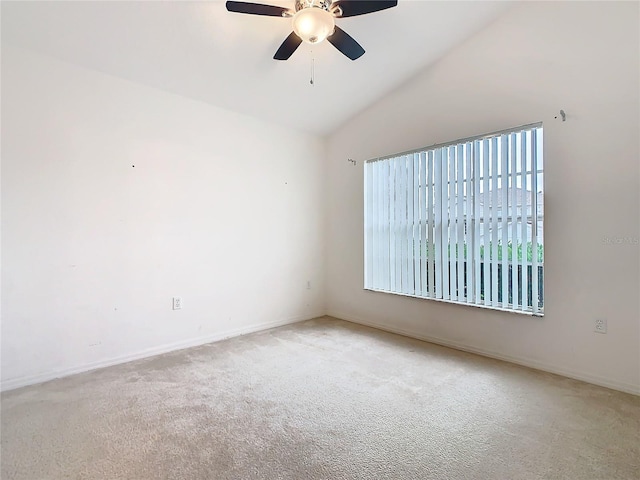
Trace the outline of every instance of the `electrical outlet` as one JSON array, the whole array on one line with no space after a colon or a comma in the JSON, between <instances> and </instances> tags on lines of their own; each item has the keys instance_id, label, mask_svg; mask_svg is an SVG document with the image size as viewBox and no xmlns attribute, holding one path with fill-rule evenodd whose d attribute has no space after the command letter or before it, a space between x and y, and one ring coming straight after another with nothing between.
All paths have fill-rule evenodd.
<instances>
[{"instance_id":1,"label":"electrical outlet","mask_svg":"<svg viewBox=\"0 0 640 480\"><path fill-rule=\"evenodd\" d=\"M594 332L599 333L606 334L607 332L607 320L605 319L600 318L595 320L594 328Z\"/></svg>"},{"instance_id":2,"label":"electrical outlet","mask_svg":"<svg viewBox=\"0 0 640 480\"><path fill-rule=\"evenodd\" d=\"M181 297L173 297L173 302L172 304L173 310L178 310L182 308L182 301Z\"/></svg>"}]
</instances>

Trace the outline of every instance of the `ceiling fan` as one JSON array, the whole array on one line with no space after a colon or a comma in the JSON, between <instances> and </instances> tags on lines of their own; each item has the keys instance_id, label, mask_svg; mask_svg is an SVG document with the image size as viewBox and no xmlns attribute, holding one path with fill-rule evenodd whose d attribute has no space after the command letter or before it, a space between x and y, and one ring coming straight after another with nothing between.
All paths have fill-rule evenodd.
<instances>
[{"instance_id":1,"label":"ceiling fan","mask_svg":"<svg viewBox=\"0 0 640 480\"><path fill-rule=\"evenodd\" d=\"M295 51L303 41L312 44L317 44L326 39L348 58L355 60L364 54L365 50L349 35L339 27L335 25L335 19L366 14L397 6L397 0L296 0L294 10L277 6L235 1L226 1L227 11L246 14L292 18L293 31L284 41L276 52L273 58L277 60L287 60Z\"/></svg>"}]
</instances>

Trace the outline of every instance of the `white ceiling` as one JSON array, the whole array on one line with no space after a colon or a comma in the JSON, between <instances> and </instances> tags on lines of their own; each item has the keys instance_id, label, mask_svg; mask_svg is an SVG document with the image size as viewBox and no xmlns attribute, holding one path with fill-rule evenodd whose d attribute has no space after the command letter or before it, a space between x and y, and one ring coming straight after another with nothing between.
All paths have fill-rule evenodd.
<instances>
[{"instance_id":1,"label":"white ceiling","mask_svg":"<svg viewBox=\"0 0 640 480\"><path fill-rule=\"evenodd\" d=\"M328 134L376 100L434 62L449 50L490 23L510 6L508 2L399 0L398 7L376 13L337 20L337 24L358 41L367 52L357 61L350 61L327 42L312 47L304 43L287 62L272 60L274 53L291 30L290 19L245 15L226 12L224 1L202 2L110 2L2 2L2 42L44 53L69 62L286 126L322 135ZM292 7L294 0L265 0L264 3ZM315 86L310 86L311 58L315 58Z\"/></svg>"}]
</instances>

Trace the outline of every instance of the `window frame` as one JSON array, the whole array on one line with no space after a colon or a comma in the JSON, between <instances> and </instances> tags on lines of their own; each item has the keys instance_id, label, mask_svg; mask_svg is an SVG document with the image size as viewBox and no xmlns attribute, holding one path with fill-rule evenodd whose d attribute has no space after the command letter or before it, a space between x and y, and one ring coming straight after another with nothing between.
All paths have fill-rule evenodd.
<instances>
[{"instance_id":1,"label":"window frame","mask_svg":"<svg viewBox=\"0 0 640 480\"><path fill-rule=\"evenodd\" d=\"M385 293L389 293L395 295L406 296L412 298L424 299L429 300L434 300L439 302L450 303L458 305L465 305L482 308L526 315L531 316L544 316L544 244L542 232L536 233L540 221L542 224L542 231L544 228L544 185L540 190L536 189L539 176L542 180L544 177L544 136L540 140L540 146L538 149L537 140L535 144L530 141L524 160L520 159L521 162L520 167L525 167L518 172L516 167L515 174L513 172L509 173L509 165L511 165L512 160L508 151L507 152L507 160L498 159L501 161L507 162L507 168L504 173L497 172L495 173L492 171L487 181L495 182L495 189L506 188L508 193L503 194L508 197L507 212L501 211L499 220L493 220L496 222L500 221L500 225L506 225L509 230L507 232L507 238L513 229L514 233L518 227L526 229L526 224L530 224L532 229L531 234L527 234L521 243L523 246L522 256L524 254L525 260L512 260L516 255L516 253L512 251L511 255L512 259L500 264L497 263L503 260L495 260L493 264L498 266L502 265L502 269L504 272L504 264L508 265L510 271L513 272L513 269L522 266L520 272L524 271L525 264L528 268L526 273L528 278L528 269L531 269L531 289L532 289L531 294L536 296L536 292L532 290L534 289L533 281L534 267L537 263L538 268L541 268L540 274L541 276L536 275L535 283L538 288L538 299L532 302L531 306L529 306L528 293L523 290L521 294L517 297L522 299L522 303L526 303L526 307L521 304L519 308L515 308L513 303L506 302L506 307L503 301L499 303L497 299L499 295L494 289L491 294L497 298L490 300L494 304L486 304L487 300L484 300L485 303L477 303L479 302L469 300L469 295L467 294L468 284L470 282L476 283L478 277L482 276L481 275L480 271L476 272L472 269L473 273L472 275L468 273L469 271L467 263L476 260L467 259L466 249L467 251L467 238L473 238L473 242L479 241L480 236L477 238L473 235L467 235L467 228L475 229L476 224L481 225L486 222L492 221L494 213L493 210L489 216L486 215L487 210L486 210L478 216L475 214L479 211L476 208L475 203L479 200L475 195L485 197L485 194L479 194L479 190L476 189L476 185L481 185L484 181L485 172L488 172L486 165L490 159L486 156L486 152L484 153L483 160L485 167L484 171L478 176L474 166L473 176L463 180L462 183L467 182L467 189L469 190L473 184L473 190L470 191L471 195L463 193L463 197L459 198L467 198L472 197L472 201L470 203L471 209L468 205L466 206L462 217L457 217L458 223L462 223L464 232L463 243L464 252L461 259L459 255L456 255L455 260L449 255L444 259L438 259L438 251L442 251L442 246L438 247L433 240L434 235L436 241L440 238L436 232L438 219L437 214L438 208L436 208L437 202L437 194L433 205L429 203L426 207L429 211L426 218L421 218L417 226L417 231L427 231L429 228L429 236L422 235L419 240L426 242L424 243L431 247L436 247L432 249L427 248L429 254L418 253L419 258L413 258L413 261L417 263L419 262L426 266L428 274L432 280L434 274L437 275L440 269L440 276L445 270L449 271L452 269L459 268L460 263L464 263L464 280L459 281L455 289L458 292L452 297L456 299L448 298L438 298L437 294L435 291L437 287L437 280L435 285L430 285L427 287L428 295L423 295L415 293L414 294L404 293L400 291L393 291L393 287L389 290L368 286L368 280L367 278L369 274L368 269L375 268L375 264L379 262L377 259L374 259L374 265L368 265L368 242L373 240L368 238L367 211L369 208L373 209L367 197L369 193L368 191L367 178L367 164L382 161L389 161L410 155L414 155L413 163L409 161L408 165L413 165L413 167L407 166L408 170L414 169L417 172L415 165L416 159L415 154L423 154L428 155L433 152L441 151L441 149L449 148L460 149L459 151L462 152L462 149L465 149L467 144L470 144L473 152L471 157L466 156L468 162L475 161L474 156L479 155L478 152L473 151L473 149L477 141L482 141L483 146L488 144L488 142L500 142L500 138L504 138L504 136L525 132L529 135L531 135L531 139L537 138L535 133L529 133L535 130L536 132L539 131L542 136L544 131L542 122L536 122L515 127L496 131L464 138L456 140L432 145L424 147L403 152L375 158L365 161L364 188L364 215L365 219L364 232L364 240L363 244L364 248L364 289L369 291ZM515 209L511 202L512 188L509 184L509 179L513 182L515 178L514 175L519 175L525 180L524 187L515 187L516 190L521 189L525 192L527 187L531 187L531 201L530 208L524 196L521 197L521 203L519 207L517 203L515 203ZM446 222L448 226L447 229L447 246L445 250L449 249L453 246L460 246L460 243L452 243L452 240L450 226L452 217L448 210ZM437 192L435 184L438 180L437 165L434 170L429 170L430 173L436 173L430 178L434 178L432 182L428 180L426 176L422 180L426 180L425 185L425 190L428 183L430 190L431 188L436 192ZM421 186L415 187L415 180L413 187L409 184L405 178L405 182L406 192L402 194L407 198L414 194L418 199L418 194L414 190L420 190ZM487 231L483 229L483 235L488 233L491 237L490 238L497 240L494 246L492 244L492 253L497 253L500 238L497 236L498 232L494 234L492 230ZM506 277L508 284L506 288L509 294L512 294L512 289L518 282L514 283L513 280L509 280L511 277L510 272L502 274L503 285ZM542 256L541 260L537 260L540 250L532 251L532 262L525 259L528 257L528 246L530 242L533 246L535 244L537 249L542 248ZM492 261L488 259L488 255L484 254L480 260L481 263L486 275L487 268L486 267L492 264ZM459 203L464 204L466 200L462 202L458 201L456 196L453 203L449 200L447 200L447 206L450 208L456 208ZM435 153L433 157L429 155L429 159L433 159L435 164L438 162L447 162L447 158L441 158L437 159ZM408 222L413 225L414 247L409 247L409 252L413 248L415 254L415 235L416 227L415 222ZM390 260L389 264L389 268L396 268L399 261L400 263L403 259L394 258L395 263L395 267ZM460 290L460 282L462 283L465 293L461 296L462 300L457 300ZM498 178L506 176L507 178L506 187L497 187L498 183L503 186L504 179L498 182ZM389 234L389 239L391 246L397 240L394 235ZM398 229L397 225L393 224L390 217L389 229L393 228ZM450 189L451 180L450 177L446 184L446 190ZM488 287L486 285L486 276L485 278L485 282L481 291L484 293ZM389 199L388 204L384 205L385 208L396 203ZM531 166L527 165L528 155L531 155ZM443 268L443 262L447 262L450 264L449 268ZM435 208L435 214L431 217L431 205ZM523 150L523 154L527 141L521 141ZM535 311L535 304L542 300L542 304L538 304L538 311ZM514 217L518 223L516 227L513 227L513 223ZM393 217L394 208L390 208L390 216ZM432 191L429 191L429 200L427 201L431 202ZM468 247L475 249L478 245L473 244ZM495 277L499 279L501 274L496 272ZM504 222L502 217L506 212L506 219ZM449 192L448 199L454 198ZM542 199L538 198L540 192L542 192ZM432 222L433 226L428 226L428 222ZM531 238L535 238L541 240L537 242ZM485 182L485 188L487 188L489 184ZM518 273L517 277L522 277L522 275ZM395 190L392 195L395 199ZM526 179L530 179L528 185ZM533 258L534 254L536 259L534 262ZM511 147L511 141L509 141L510 149ZM492 196L495 200L498 197ZM408 239L411 234L407 234ZM486 190L486 192L493 191L491 190ZM421 275L419 274L414 272L415 275ZM448 277L445 281L449 282ZM513 149L511 153L516 152ZM516 165L515 159L513 165ZM445 276L450 275L447 272ZM541 285L538 284L541 279ZM504 148L505 144L500 148ZM492 179L495 175L496 179ZM444 187L440 186L440 190ZM459 189L457 185L455 189ZM518 207L520 211L518 215ZM443 230L441 226L439 230ZM440 242L441 246L444 242ZM504 298L504 290L502 290ZM424 201L423 197L420 199ZM478 253L480 250L478 246ZM504 259L504 253L502 253L503 257ZM454 181L460 181L459 179ZM526 211L526 217L524 216ZM399 237L401 241L403 239ZM498 287L498 293L500 290ZM430 268L434 270L429 270ZM527 299L525 300L525 295Z\"/></svg>"}]
</instances>

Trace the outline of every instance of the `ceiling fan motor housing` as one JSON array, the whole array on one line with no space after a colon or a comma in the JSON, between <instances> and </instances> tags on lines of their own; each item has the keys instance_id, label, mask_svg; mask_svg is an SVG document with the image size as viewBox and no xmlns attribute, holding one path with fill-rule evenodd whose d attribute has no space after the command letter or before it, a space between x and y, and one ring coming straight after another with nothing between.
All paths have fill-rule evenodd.
<instances>
[{"instance_id":1,"label":"ceiling fan motor housing","mask_svg":"<svg viewBox=\"0 0 640 480\"><path fill-rule=\"evenodd\" d=\"M326 11L330 11L331 4L333 3L332 0L296 0L295 5L295 11L297 12L306 8L312 8L310 7L318 8L322 9Z\"/></svg>"}]
</instances>

